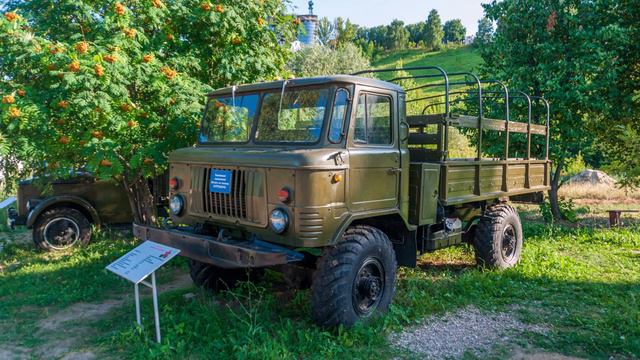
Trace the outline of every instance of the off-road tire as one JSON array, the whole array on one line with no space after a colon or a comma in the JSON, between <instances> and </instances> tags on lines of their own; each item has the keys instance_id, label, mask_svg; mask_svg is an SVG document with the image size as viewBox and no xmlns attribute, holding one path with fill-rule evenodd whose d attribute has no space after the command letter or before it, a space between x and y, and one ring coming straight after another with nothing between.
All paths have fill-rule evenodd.
<instances>
[{"instance_id":1,"label":"off-road tire","mask_svg":"<svg viewBox=\"0 0 640 360\"><path fill-rule=\"evenodd\" d=\"M264 273L264 269L260 268L244 269L226 269L222 268L195 260L189 259L188 263L191 277L195 285L217 293L223 291L233 289L240 281L256 281L260 279Z\"/></svg>"},{"instance_id":2,"label":"off-road tire","mask_svg":"<svg viewBox=\"0 0 640 360\"><path fill-rule=\"evenodd\" d=\"M41 250L50 252L64 250L76 246L83 246L89 243L92 231L91 224L87 217L79 211L75 209L66 207L59 207L47 210L38 217L34 225L32 237L36 247ZM74 239L72 243L65 244L56 242L56 240L61 238L54 235L56 225L60 228L68 227L67 239Z\"/></svg>"},{"instance_id":3,"label":"off-road tire","mask_svg":"<svg viewBox=\"0 0 640 360\"><path fill-rule=\"evenodd\" d=\"M505 269L515 266L519 260L522 250L523 242L522 227L517 211L511 206L504 204L498 204L488 208L483 215L476 229L474 245L477 263L482 266L499 269Z\"/></svg>"},{"instance_id":4,"label":"off-road tire","mask_svg":"<svg viewBox=\"0 0 640 360\"><path fill-rule=\"evenodd\" d=\"M350 326L361 320L366 321L367 319L387 311L395 292L396 286L396 274L397 262L393 247L386 234L376 228L369 226L362 225L350 227L344 234L343 241L333 247L325 249L323 256L318 259L316 271L313 276L311 291L312 317L319 326L330 327L341 325ZM371 299L376 299L364 313L358 305L357 297L365 293L370 294L373 287L378 296L372 295ZM370 265L374 271L378 264L381 268L380 272L366 270ZM369 286L367 290L358 290L369 285L377 282L376 286ZM367 272L371 275L376 272L378 276L364 276ZM365 269L365 274L361 273Z\"/></svg>"}]
</instances>

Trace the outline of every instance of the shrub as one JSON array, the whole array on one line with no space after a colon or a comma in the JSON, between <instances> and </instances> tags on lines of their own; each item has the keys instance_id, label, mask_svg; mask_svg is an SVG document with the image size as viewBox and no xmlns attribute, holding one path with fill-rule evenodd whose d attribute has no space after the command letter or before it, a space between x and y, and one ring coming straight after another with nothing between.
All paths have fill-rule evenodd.
<instances>
[{"instance_id":1,"label":"shrub","mask_svg":"<svg viewBox=\"0 0 640 360\"><path fill-rule=\"evenodd\" d=\"M347 43L335 49L319 45L306 47L295 53L288 66L289 70L298 77L306 77L337 74L350 74L370 67L369 61L361 49L352 43Z\"/></svg>"}]
</instances>

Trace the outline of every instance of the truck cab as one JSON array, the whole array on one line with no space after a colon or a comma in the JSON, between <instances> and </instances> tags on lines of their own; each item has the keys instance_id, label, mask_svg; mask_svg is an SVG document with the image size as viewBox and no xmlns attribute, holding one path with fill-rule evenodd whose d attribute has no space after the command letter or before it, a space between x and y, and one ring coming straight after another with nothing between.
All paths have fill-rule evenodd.
<instances>
[{"instance_id":1,"label":"truck cab","mask_svg":"<svg viewBox=\"0 0 640 360\"><path fill-rule=\"evenodd\" d=\"M505 204L510 196L540 193L548 188L548 159L449 159L447 154L449 126L455 123L481 129L515 131L514 122L475 117L455 118L449 109L449 79L443 70L447 110L443 113L407 116L407 90L397 84L368 77L341 75L234 86L218 90L208 95L197 146L178 150L170 155L170 216L177 227L168 230L134 223L134 232L139 239L156 241L179 248L190 261L191 276L197 284L218 289L221 283L228 285L266 267L292 265L310 270L313 316L323 326L349 325L387 310L395 290L395 272L398 265L415 266L418 254L465 242L476 244L476 233L496 221L504 223L501 234L486 233L480 257L493 267L515 266L520 254L522 235L519 219L513 208ZM496 252L504 252L509 247L510 259L492 260ZM533 129L541 130L529 121L526 131L530 137ZM482 84L478 82L479 96L482 100ZM432 72L440 68L416 69Z\"/></svg>"}]
</instances>

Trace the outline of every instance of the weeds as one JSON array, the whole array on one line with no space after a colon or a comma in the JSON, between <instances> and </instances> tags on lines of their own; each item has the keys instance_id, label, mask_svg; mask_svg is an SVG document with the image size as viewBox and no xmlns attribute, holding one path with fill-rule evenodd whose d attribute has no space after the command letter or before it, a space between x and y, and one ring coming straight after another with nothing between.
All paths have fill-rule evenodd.
<instances>
[{"instance_id":1,"label":"weeds","mask_svg":"<svg viewBox=\"0 0 640 360\"><path fill-rule=\"evenodd\" d=\"M558 201L559 208L562 215L567 222L572 223L576 223L578 220L578 216L588 214L590 210L587 206L576 207L572 199L565 200L567 199L560 198ZM551 206L548 200L546 200L539 205L540 212L545 223L550 224L554 222Z\"/></svg>"},{"instance_id":2,"label":"weeds","mask_svg":"<svg viewBox=\"0 0 640 360\"><path fill-rule=\"evenodd\" d=\"M419 322L432 315L453 312L471 305L482 311L510 312L524 323L543 326L549 330L546 336L527 332L519 341L525 344L561 353L590 358L634 358L640 351L640 228L608 230L568 228L524 222L526 239L522 262L516 268L501 272L477 269L474 265L473 251L468 247L453 248L422 256L419 269L400 268L396 297L387 315L349 329L322 329L314 325L310 317L308 291L281 291L273 282L245 283L232 291L216 295L192 287L160 295L163 342L160 346L154 341L151 299L143 300L143 331L135 325L132 302L114 310L97 322L85 323L97 337L87 337L83 346L98 349L100 357L144 359L184 359L225 358L261 359L391 358L401 355L387 343L387 335ZM0 344L18 344L34 346L46 341L35 336L39 320L78 301L97 301L131 292L129 284L102 270L104 266L134 245L132 240L105 240L56 256L36 252L26 246L11 246L0 258L0 266L18 261L23 265L13 270L0 272ZM184 263L180 259L163 277L184 271ZM183 297L186 292L196 296Z\"/></svg>"}]
</instances>

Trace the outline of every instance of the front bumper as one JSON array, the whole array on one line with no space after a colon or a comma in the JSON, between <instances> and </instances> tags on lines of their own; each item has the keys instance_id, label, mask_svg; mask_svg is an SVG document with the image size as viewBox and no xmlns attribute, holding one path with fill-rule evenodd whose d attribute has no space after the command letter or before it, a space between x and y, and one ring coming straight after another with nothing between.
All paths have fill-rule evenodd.
<instances>
[{"instance_id":1,"label":"front bumper","mask_svg":"<svg viewBox=\"0 0 640 360\"><path fill-rule=\"evenodd\" d=\"M181 255L198 261L229 269L236 268L252 268L265 267L285 264L302 260L304 255L295 251L256 239L248 240L242 240L227 238L220 240L210 236L196 234L185 229L161 229L143 225L133 224L133 232L135 237L144 241L149 240L173 247L181 250Z\"/></svg>"}]
</instances>

